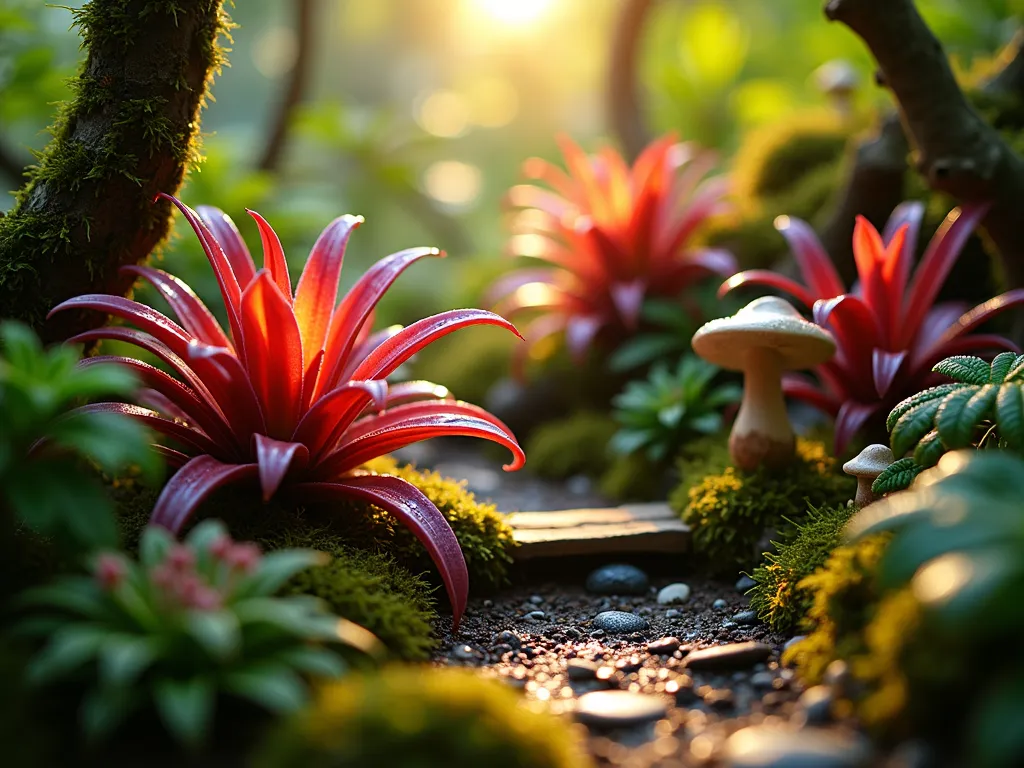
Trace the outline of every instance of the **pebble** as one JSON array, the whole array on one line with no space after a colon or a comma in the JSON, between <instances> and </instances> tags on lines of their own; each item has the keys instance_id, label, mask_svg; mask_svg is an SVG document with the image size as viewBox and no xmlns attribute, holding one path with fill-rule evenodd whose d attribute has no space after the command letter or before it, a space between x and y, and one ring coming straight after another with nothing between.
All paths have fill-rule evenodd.
<instances>
[{"instance_id":1,"label":"pebble","mask_svg":"<svg viewBox=\"0 0 1024 768\"><path fill-rule=\"evenodd\" d=\"M519 649L521 646L521 640L515 632L508 630L503 630L492 636L491 641L492 645L506 645L514 649Z\"/></svg>"},{"instance_id":2,"label":"pebble","mask_svg":"<svg viewBox=\"0 0 1024 768\"><path fill-rule=\"evenodd\" d=\"M602 595L642 595L646 593L648 588L648 577L641 569L625 564L610 564L597 569L590 574L586 581L586 588L590 593Z\"/></svg>"},{"instance_id":3,"label":"pebble","mask_svg":"<svg viewBox=\"0 0 1024 768\"><path fill-rule=\"evenodd\" d=\"M755 689L770 690L774 688L774 683L775 677L772 672L764 671L759 671L750 677L750 683Z\"/></svg>"},{"instance_id":4,"label":"pebble","mask_svg":"<svg viewBox=\"0 0 1024 768\"><path fill-rule=\"evenodd\" d=\"M771 653L771 647L766 644L754 641L743 642L711 647L693 651L688 655L685 664L688 668L700 670L712 670L749 668L755 664L766 660Z\"/></svg>"},{"instance_id":5,"label":"pebble","mask_svg":"<svg viewBox=\"0 0 1024 768\"><path fill-rule=\"evenodd\" d=\"M748 611L743 611L736 614L732 617L732 621L741 625L753 625L759 622L756 612L752 610L746 610Z\"/></svg>"},{"instance_id":6,"label":"pebble","mask_svg":"<svg viewBox=\"0 0 1024 768\"><path fill-rule=\"evenodd\" d=\"M722 610L726 608L728 604L726 600L720 598L713 601L712 607L717 610Z\"/></svg>"},{"instance_id":7,"label":"pebble","mask_svg":"<svg viewBox=\"0 0 1024 768\"><path fill-rule=\"evenodd\" d=\"M539 595L534 595L529 598L529 602L534 605L541 605L545 602L543 597Z\"/></svg>"},{"instance_id":8,"label":"pebble","mask_svg":"<svg viewBox=\"0 0 1024 768\"><path fill-rule=\"evenodd\" d=\"M637 615L621 611L604 611L596 616L592 623L599 630L614 634L628 634L648 629L648 621Z\"/></svg>"},{"instance_id":9,"label":"pebble","mask_svg":"<svg viewBox=\"0 0 1024 768\"><path fill-rule=\"evenodd\" d=\"M468 645L457 645L452 648L450 652L450 657L457 660L464 661L468 661L475 660L478 656L477 651Z\"/></svg>"},{"instance_id":10,"label":"pebble","mask_svg":"<svg viewBox=\"0 0 1024 768\"><path fill-rule=\"evenodd\" d=\"M790 731L763 725L745 727L731 735L725 742L723 758L723 764L729 768L857 768L868 765L871 755L866 743L860 739L834 732L810 728L797 731Z\"/></svg>"},{"instance_id":11,"label":"pebble","mask_svg":"<svg viewBox=\"0 0 1024 768\"><path fill-rule=\"evenodd\" d=\"M682 614L679 610L675 609L670 609L664 613L664 618L669 619L675 619L679 618Z\"/></svg>"},{"instance_id":12,"label":"pebble","mask_svg":"<svg viewBox=\"0 0 1024 768\"><path fill-rule=\"evenodd\" d=\"M647 644L646 650L650 653L656 655L671 655L680 648L681 643L679 639L674 637L664 637Z\"/></svg>"},{"instance_id":13,"label":"pebble","mask_svg":"<svg viewBox=\"0 0 1024 768\"><path fill-rule=\"evenodd\" d=\"M831 721L832 717L831 711L833 700L832 690L827 685L817 685L805 690L798 700L799 707L803 710L805 717L805 724L810 725L824 725Z\"/></svg>"},{"instance_id":14,"label":"pebble","mask_svg":"<svg viewBox=\"0 0 1024 768\"><path fill-rule=\"evenodd\" d=\"M690 587L684 583L673 583L661 589L657 595L657 602L662 605L678 603L683 603L690 599L691 591Z\"/></svg>"},{"instance_id":15,"label":"pebble","mask_svg":"<svg viewBox=\"0 0 1024 768\"><path fill-rule=\"evenodd\" d=\"M574 681L591 680L595 679L597 671L599 667L596 663L580 659L570 659L566 665L566 671L568 679Z\"/></svg>"},{"instance_id":16,"label":"pebble","mask_svg":"<svg viewBox=\"0 0 1024 768\"><path fill-rule=\"evenodd\" d=\"M544 619L546 615L544 611L536 610L530 612L526 614L524 618L531 621L538 621Z\"/></svg>"},{"instance_id":17,"label":"pebble","mask_svg":"<svg viewBox=\"0 0 1024 768\"><path fill-rule=\"evenodd\" d=\"M580 722L593 726L611 728L632 726L661 719L667 713L669 701L662 696L648 695L619 690L587 692L577 700L576 717Z\"/></svg>"},{"instance_id":18,"label":"pebble","mask_svg":"<svg viewBox=\"0 0 1024 768\"><path fill-rule=\"evenodd\" d=\"M734 696L732 690L728 689L713 689L704 695L703 700L706 706L712 709L720 711L730 709L734 704Z\"/></svg>"},{"instance_id":19,"label":"pebble","mask_svg":"<svg viewBox=\"0 0 1024 768\"><path fill-rule=\"evenodd\" d=\"M750 576L743 574L735 584L735 588L740 594L744 594L755 586L756 586L756 582Z\"/></svg>"}]
</instances>

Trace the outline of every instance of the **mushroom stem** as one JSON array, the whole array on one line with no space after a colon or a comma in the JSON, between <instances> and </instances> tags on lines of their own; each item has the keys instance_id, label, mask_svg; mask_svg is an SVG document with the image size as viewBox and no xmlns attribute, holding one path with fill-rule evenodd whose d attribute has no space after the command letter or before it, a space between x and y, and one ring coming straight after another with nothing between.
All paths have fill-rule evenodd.
<instances>
[{"instance_id":1,"label":"mushroom stem","mask_svg":"<svg viewBox=\"0 0 1024 768\"><path fill-rule=\"evenodd\" d=\"M875 495L872 490L872 485L875 478L863 476L857 478L857 487L854 501L854 505L858 507L864 507L878 500L878 496Z\"/></svg>"},{"instance_id":2,"label":"mushroom stem","mask_svg":"<svg viewBox=\"0 0 1024 768\"><path fill-rule=\"evenodd\" d=\"M787 414L782 389L782 364L779 355L770 348L756 348L749 351L746 360L743 400L731 433L729 442L730 454L735 465L745 471L752 471L761 466L780 468L790 463L795 453L795 439Z\"/></svg>"}]
</instances>

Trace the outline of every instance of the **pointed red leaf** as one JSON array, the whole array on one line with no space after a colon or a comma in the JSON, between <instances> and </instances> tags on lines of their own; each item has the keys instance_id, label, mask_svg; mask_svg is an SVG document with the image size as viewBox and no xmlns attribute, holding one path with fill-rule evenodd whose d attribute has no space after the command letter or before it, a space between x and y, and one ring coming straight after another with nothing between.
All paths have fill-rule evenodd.
<instances>
[{"instance_id":1,"label":"pointed red leaf","mask_svg":"<svg viewBox=\"0 0 1024 768\"><path fill-rule=\"evenodd\" d=\"M247 213L254 219L259 230L264 254L264 269L268 271L271 279L278 289L285 300L290 305L293 299L287 261L279 237L268 222L259 213L247 209Z\"/></svg>"},{"instance_id":2,"label":"pointed red leaf","mask_svg":"<svg viewBox=\"0 0 1024 768\"><path fill-rule=\"evenodd\" d=\"M646 291L646 285L642 280L638 279L628 283L613 283L609 289L611 297L616 309L627 328L632 329L636 327L640 311Z\"/></svg>"},{"instance_id":3,"label":"pointed red leaf","mask_svg":"<svg viewBox=\"0 0 1024 768\"><path fill-rule=\"evenodd\" d=\"M823 389L817 384L810 381L803 377L792 375L785 375L783 379L783 391L786 396L809 404L830 415L835 416L840 407L833 395Z\"/></svg>"},{"instance_id":4,"label":"pointed red leaf","mask_svg":"<svg viewBox=\"0 0 1024 768\"><path fill-rule=\"evenodd\" d=\"M877 230L862 216L857 216L853 238L853 251L859 278L859 292L864 302L876 318L876 324L883 344L887 346L891 343L890 337L893 321L891 314L891 303L884 275L891 251L894 261L898 256L904 233L898 230L895 239L887 251Z\"/></svg>"},{"instance_id":5,"label":"pointed red leaf","mask_svg":"<svg viewBox=\"0 0 1024 768\"><path fill-rule=\"evenodd\" d=\"M279 441L257 433L254 438L259 476L263 501L268 502L275 494L293 465L300 471L307 465L309 458L309 451L306 446L300 443Z\"/></svg>"},{"instance_id":6,"label":"pointed red leaf","mask_svg":"<svg viewBox=\"0 0 1024 768\"><path fill-rule=\"evenodd\" d=\"M385 411L359 420L341 437L344 443L364 436L371 432L376 432L402 424L406 420L439 415L463 415L482 419L492 424L510 436L512 432L506 424L484 409L468 402L456 400L433 400L422 400L388 407ZM394 385L395 389L402 385Z\"/></svg>"},{"instance_id":7,"label":"pointed red leaf","mask_svg":"<svg viewBox=\"0 0 1024 768\"><path fill-rule=\"evenodd\" d=\"M891 294L899 300L899 311L893 311L893 318L902 317L902 304L916 254L920 227L926 208L921 201L906 201L896 207L886 223L883 233L883 240L888 247L899 230L905 228L903 246L897 258L886 266L886 278L889 282Z\"/></svg>"},{"instance_id":8,"label":"pointed red leaf","mask_svg":"<svg viewBox=\"0 0 1024 768\"><path fill-rule=\"evenodd\" d=\"M362 217L345 215L336 219L325 228L314 245L296 288L294 306L295 315L301 333L306 365L324 348L328 329L337 299L338 286L346 247L351 234L363 221Z\"/></svg>"},{"instance_id":9,"label":"pointed red leaf","mask_svg":"<svg viewBox=\"0 0 1024 768\"><path fill-rule=\"evenodd\" d=\"M67 300L59 304L48 312L47 319L56 313L70 309L91 309L107 313L128 321L160 341L180 357L184 357L187 346L192 337L189 333L165 316L145 305L122 297L100 294L85 294Z\"/></svg>"},{"instance_id":10,"label":"pointed red leaf","mask_svg":"<svg viewBox=\"0 0 1024 768\"><path fill-rule=\"evenodd\" d=\"M876 392L879 398L885 398L896 376L908 355L907 351L892 352L876 348L872 351L872 374Z\"/></svg>"},{"instance_id":11,"label":"pointed red leaf","mask_svg":"<svg viewBox=\"0 0 1024 768\"><path fill-rule=\"evenodd\" d=\"M261 270L242 296L242 320L247 356L247 372L260 401L270 436L285 439L290 438L299 418L303 386L303 356L299 329L288 300L279 289L266 270Z\"/></svg>"},{"instance_id":12,"label":"pointed red leaf","mask_svg":"<svg viewBox=\"0 0 1024 768\"><path fill-rule=\"evenodd\" d=\"M170 305L184 328L196 338L203 342L217 346L232 347L231 343L212 314L188 285L176 277L158 269L140 265L128 265L121 267L120 272L138 276L148 281Z\"/></svg>"},{"instance_id":13,"label":"pointed red leaf","mask_svg":"<svg viewBox=\"0 0 1024 768\"><path fill-rule=\"evenodd\" d=\"M756 270L748 270L735 274L723 283L718 290L718 297L723 297L734 289L744 286L756 285L770 287L787 293L807 307L812 307L816 299L805 287L791 279L772 271L755 269Z\"/></svg>"},{"instance_id":14,"label":"pointed red leaf","mask_svg":"<svg viewBox=\"0 0 1024 768\"><path fill-rule=\"evenodd\" d=\"M248 481L258 476L257 464L225 464L208 455L200 455L191 459L172 476L165 486L156 503L150 519L150 524L164 527L177 535L200 506L214 491L223 486Z\"/></svg>"},{"instance_id":15,"label":"pointed red leaf","mask_svg":"<svg viewBox=\"0 0 1024 768\"><path fill-rule=\"evenodd\" d=\"M186 351L186 360L208 385L233 432L240 440L247 440L249 435L256 433L265 433L267 429L262 408L248 374L237 357L225 348L206 345L193 341Z\"/></svg>"},{"instance_id":16,"label":"pointed red leaf","mask_svg":"<svg viewBox=\"0 0 1024 768\"><path fill-rule=\"evenodd\" d=\"M949 329L953 327L960 318L968 309L968 305L964 302L945 302L936 305L930 310L922 323L918 333L913 340L911 351L915 356L925 353L937 343Z\"/></svg>"},{"instance_id":17,"label":"pointed red leaf","mask_svg":"<svg viewBox=\"0 0 1024 768\"><path fill-rule=\"evenodd\" d=\"M145 408L155 411L163 416L189 423L195 423L195 419L193 418L165 395L156 389L142 387L137 390L135 397L136 403Z\"/></svg>"},{"instance_id":18,"label":"pointed red leaf","mask_svg":"<svg viewBox=\"0 0 1024 768\"><path fill-rule=\"evenodd\" d=\"M164 417L154 411L131 404L114 402L103 402L82 406L71 411L77 413L112 413L133 418L149 428L174 440L194 453L211 454L223 453L218 446L204 433L197 429Z\"/></svg>"},{"instance_id":19,"label":"pointed red leaf","mask_svg":"<svg viewBox=\"0 0 1024 768\"><path fill-rule=\"evenodd\" d=\"M454 623L457 628L468 599L468 572L460 545L446 519L429 499L418 489L400 478L384 475L359 475L328 483L306 483L293 486L296 497L309 501L333 501L353 498L368 502L396 516L422 543L438 570L444 583L453 609Z\"/></svg>"},{"instance_id":20,"label":"pointed red leaf","mask_svg":"<svg viewBox=\"0 0 1024 768\"><path fill-rule=\"evenodd\" d=\"M423 380L413 380L389 385L384 408L390 408L407 403L425 400L447 400L454 397L447 387Z\"/></svg>"},{"instance_id":21,"label":"pointed red leaf","mask_svg":"<svg viewBox=\"0 0 1024 768\"><path fill-rule=\"evenodd\" d=\"M503 466L506 471L518 470L525 463L525 455L513 437L490 421L480 417L453 413L440 413L413 417L369 431L353 439L344 436L338 448L326 457L316 469L318 477L333 478L358 467L370 459L392 452L410 444L435 437L448 436L480 437L505 446L513 453L512 463Z\"/></svg>"},{"instance_id":22,"label":"pointed red leaf","mask_svg":"<svg viewBox=\"0 0 1024 768\"><path fill-rule=\"evenodd\" d=\"M866 370L870 367L872 350L883 343L877 325L877 318L870 308L858 297L847 294L827 300L820 300L814 303L813 316L815 323L830 330L836 338L837 344L850 364L856 366L864 366Z\"/></svg>"},{"instance_id":23,"label":"pointed red leaf","mask_svg":"<svg viewBox=\"0 0 1024 768\"><path fill-rule=\"evenodd\" d=\"M800 219L788 216L780 216L775 221L775 227L784 236L788 243L811 294L816 299L827 299L847 292L830 258L811 227Z\"/></svg>"},{"instance_id":24,"label":"pointed red leaf","mask_svg":"<svg viewBox=\"0 0 1024 768\"><path fill-rule=\"evenodd\" d=\"M348 367L350 354L358 333L384 294L404 270L420 259L430 256L443 257L443 252L433 248L411 248L392 254L377 262L366 271L347 293L333 313L325 345L325 355L322 373L316 387L315 397L337 385L342 371Z\"/></svg>"},{"instance_id":25,"label":"pointed red leaf","mask_svg":"<svg viewBox=\"0 0 1024 768\"><path fill-rule=\"evenodd\" d=\"M491 312L475 309L457 309L440 313L418 321L404 328L373 351L354 371L352 378L359 380L387 377L419 350L440 338L459 329L476 325L495 325L505 328L521 338L520 334L510 322Z\"/></svg>"},{"instance_id":26,"label":"pointed red leaf","mask_svg":"<svg viewBox=\"0 0 1024 768\"><path fill-rule=\"evenodd\" d=\"M566 346L571 357L578 362L583 360L586 353L602 326L606 324L606 320L595 316L588 316L572 315L566 323L565 330Z\"/></svg>"},{"instance_id":27,"label":"pointed red leaf","mask_svg":"<svg viewBox=\"0 0 1024 768\"><path fill-rule=\"evenodd\" d=\"M383 407L388 389L388 382L381 380L350 381L321 397L302 418L294 432L294 440L308 446L311 456L318 457L324 450L329 450L370 403Z\"/></svg>"},{"instance_id":28,"label":"pointed red leaf","mask_svg":"<svg viewBox=\"0 0 1024 768\"><path fill-rule=\"evenodd\" d=\"M834 440L834 452L836 456L842 455L852 438L863 426L880 408L881 403L864 404L849 399L842 405L836 418Z\"/></svg>"},{"instance_id":29,"label":"pointed red leaf","mask_svg":"<svg viewBox=\"0 0 1024 768\"><path fill-rule=\"evenodd\" d=\"M189 456L181 452L160 444L152 444L152 449L163 458L168 467L173 469L177 469L185 465L190 460Z\"/></svg>"},{"instance_id":30,"label":"pointed red leaf","mask_svg":"<svg viewBox=\"0 0 1024 768\"><path fill-rule=\"evenodd\" d=\"M209 229L221 247L232 269L240 288L244 290L251 282L255 276L256 269L250 253L233 220L225 213L216 207L204 205L199 205L196 210L200 217Z\"/></svg>"},{"instance_id":31,"label":"pointed red leaf","mask_svg":"<svg viewBox=\"0 0 1024 768\"><path fill-rule=\"evenodd\" d=\"M341 382L352 380L355 369L365 358L385 341L393 337L403 330L403 326L396 324L379 330L370 334L360 342L357 335L357 342L348 356L348 363L339 378Z\"/></svg>"},{"instance_id":32,"label":"pointed red leaf","mask_svg":"<svg viewBox=\"0 0 1024 768\"><path fill-rule=\"evenodd\" d=\"M729 191L729 181L724 178L712 178L704 182L696 191L674 228L664 230L666 234L659 238L659 251L669 258L674 258L698 229L709 217L715 213L723 197Z\"/></svg>"},{"instance_id":33,"label":"pointed red leaf","mask_svg":"<svg viewBox=\"0 0 1024 768\"><path fill-rule=\"evenodd\" d=\"M910 282L901 327L902 346L908 346L917 333L961 251L977 225L988 211L989 205L970 204L951 211L933 237Z\"/></svg>"},{"instance_id":34,"label":"pointed red leaf","mask_svg":"<svg viewBox=\"0 0 1024 768\"><path fill-rule=\"evenodd\" d=\"M1004 293L980 304L962 315L943 335L938 344L942 344L968 333L1002 313L1008 310L1024 304L1024 289L1018 288Z\"/></svg>"},{"instance_id":35,"label":"pointed red leaf","mask_svg":"<svg viewBox=\"0 0 1024 768\"><path fill-rule=\"evenodd\" d=\"M553 285L558 283L561 271L553 268L545 267L525 268L514 271L500 277L490 285L484 295L483 302L486 306L491 307L502 299L514 293L522 286L534 283Z\"/></svg>"},{"instance_id":36,"label":"pointed red leaf","mask_svg":"<svg viewBox=\"0 0 1024 768\"><path fill-rule=\"evenodd\" d=\"M1020 350L1018 346L1010 340L997 334L973 334L965 336L960 336L936 345L920 356L914 358L913 363L914 372L922 371L927 372L940 361L951 356L968 354L985 355L1003 351L1010 351L1019 354Z\"/></svg>"}]
</instances>

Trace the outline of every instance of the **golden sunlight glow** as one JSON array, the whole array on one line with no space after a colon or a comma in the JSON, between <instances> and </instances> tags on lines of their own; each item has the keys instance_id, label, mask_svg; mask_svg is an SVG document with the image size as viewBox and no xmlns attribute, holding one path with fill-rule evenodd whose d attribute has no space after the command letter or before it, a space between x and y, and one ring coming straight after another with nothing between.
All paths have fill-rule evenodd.
<instances>
[{"instance_id":1,"label":"golden sunlight glow","mask_svg":"<svg viewBox=\"0 0 1024 768\"><path fill-rule=\"evenodd\" d=\"M921 568L914 578L912 586L914 595L923 603L939 603L949 599L967 584L975 574L972 561L962 553L949 553L933 560Z\"/></svg>"},{"instance_id":2,"label":"golden sunlight glow","mask_svg":"<svg viewBox=\"0 0 1024 768\"><path fill-rule=\"evenodd\" d=\"M429 94L418 103L415 113L416 121L424 130L433 135L444 138L452 138L462 135L468 127L469 109L465 100L459 93L449 90L437 90Z\"/></svg>"},{"instance_id":3,"label":"golden sunlight glow","mask_svg":"<svg viewBox=\"0 0 1024 768\"><path fill-rule=\"evenodd\" d=\"M474 201L480 192L482 181L481 171L475 166L458 161L437 161L427 168L423 180L424 188L428 195L442 204L454 207L466 207Z\"/></svg>"},{"instance_id":4,"label":"golden sunlight glow","mask_svg":"<svg viewBox=\"0 0 1024 768\"><path fill-rule=\"evenodd\" d=\"M516 303L526 307L542 307L547 306L556 300L558 293L553 287L545 283L528 283L518 288L515 292Z\"/></svg>"},{"instance_id":5,"label":"golden sunlight glow","mask_svg":"<svg viewBox=\"0 0 1024 768\"><path fill-rule=\"evenodd\" d=\"M515 87L506 78L482 75L469 80L465 89L472 122L484 128L497 128L507 125L515 118L519 110L519 98Z\"/></svg>"},{"instance_id":6,"label":"golden sunlight glow","mask_svg":"<svg viewBox=\"0 0 1024 768\"><path fill-rule=\"evenodd\" d=\"M514 255L535 258L543 256L547 251L547 241L543 236L536 234L519 234L512 237L509 244L509 249Z\"/></svg>"},{"instance_id":7,"label":"golden sunlight glow","mask_svg":"<svg viewBox=\"0 0 1024 768\"><path fill-rule=\"evenodd\" d=\"M553 0L472 0L475 4L495 21L503 24L526 25L539 19L553 5Z\"/></svg>"}]
</instances>

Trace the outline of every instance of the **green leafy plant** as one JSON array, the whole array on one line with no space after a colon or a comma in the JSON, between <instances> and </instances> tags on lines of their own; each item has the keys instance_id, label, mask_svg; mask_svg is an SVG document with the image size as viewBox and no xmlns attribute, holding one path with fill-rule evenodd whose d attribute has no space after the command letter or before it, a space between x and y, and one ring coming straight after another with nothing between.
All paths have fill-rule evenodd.
<instances>
[{"instance_id":1,"label":"green leafy plant","mask_svg":"<svg viewBox=\"0 0 1024 768\"><path fill-rule=\"evenodd\" d=\"M59 346L44 350L38 338L24 325L10 321L0 324L0 508L6 505L19 521L40 534L62 538L69 543L86 547L113 546L118 538L109 501L97 479L80 460L85 458L114 473L130 465L139 465L150 479L159 471L159 460L149 447L150 438L143 427L125 416L110 413L68 412L78 401L102 395L124 396L136 391L137 379L121 367L102 363L77 365L80 355L73 347Z\"/></svg>"},{"instance_id":2,"label":"green leafy plant","mask_svg":"<svg viewBox=\"0 0 1024 768\"><path fill-rule=\"evenodd\" d=\"M204 521L180 544L164 529L150 526L142 536L138 563L119 553L106 552L95 556L91 576L68 576L52 584L27 591L18 602L28 613L21 625L21 631L49 638L25 671L30 682L43 685L71 677L91 686L81 705L81 726L88 737L98 739L110 734L130 714L152 704L168 731L189 747L199 746L210 729L218 696L243 698L277 714L296 710L306 702L308 690L302 674L337 677L347 668L342 656L326 643L340 643L376 655L379 641L367 630L330 614L321 600L307 596L273 597L296 574L327 559L326 555L310 550L283 550L263 555L254 543L235 543L219 521Z\"/></svg>"},{"instance_id":3,"label":"green leafy plant","mask_svg":"<svg viewBox=\"0 0 1024 768\"><path fill-rule=\"evenodd\" d=\"M599 476L610 467L612 457L609 451L609 445L617 430L617 425L607 414L584 410L580 410L563 418L550 421L535 429L527 446L531 460L531 471L543 477L562 479L576 475Z\"/></svg>"},{"instance_id":4,"label":"green leafy plant","mask_svg":"<svg viewBox=\"0 0 1024 768\"><path fill-rule=\"evenodd\" d=\"M952 382L927 389L900 402L889 414L886 426L890 431L893 454L902 458L885 470L873 483L875 493L886 493L906 488L920 472L935 465L946 452L971 446L982 448L994 446L1024 452L1024 356L1004 351L989 363L974 356L952 356L934 365L933 372L952 378Z\"/></svg>"},{"instance_id":5,"label":"green leafy plant","mask_svg":"<svg viewBox=\"0 0 1024 768\"><path fill-rule=\"evenodd\" d=\"M323 687L313 705L275 730L258 752L254 764L258 768L306 768L313 765L335 768L360 768L385 765L391 768L428 768L435 765L450 768L522 768L587 768L592 765L574 728L547 715L525 709L519 696L511 688L467 670L393 666L376 675L356 676Z\"/></svg>"},{"instance_id":6,"label":"green leafy plant","mask_svg":"<svg viewBox=\"0 0 1024 768\"><path fill-rule=\"evenodd\" d=\"M628 454L643 449L652 460L661 461L674 457L686 438L718 432L722 425L721 408L740 399L742 390L736 383L728 383L708 388L720 369L694 356L688 355L682 359L673 371L663 364L655 364L646 380L633 381L612 401L616 408L615 417L621 426L609 445L618 454Z\"/></svg>"}]
</instances>

